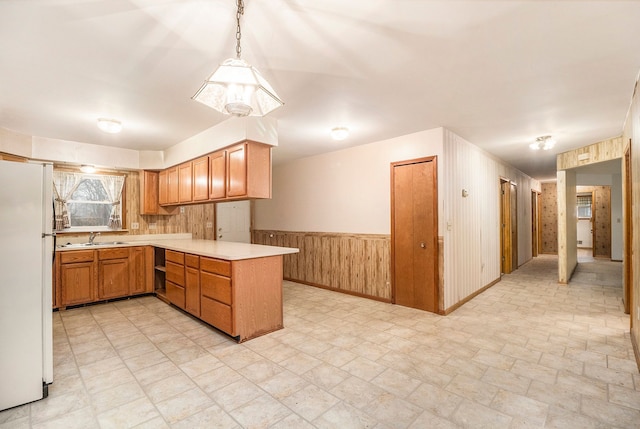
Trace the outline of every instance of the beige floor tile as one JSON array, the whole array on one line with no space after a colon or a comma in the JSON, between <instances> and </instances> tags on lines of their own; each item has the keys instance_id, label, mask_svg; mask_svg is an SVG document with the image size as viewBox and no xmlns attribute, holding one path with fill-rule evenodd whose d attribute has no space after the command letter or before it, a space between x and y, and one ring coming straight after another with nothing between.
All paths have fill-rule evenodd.
<instances>
[{"instance_id":1,"label":"beige floor tile","mask_svg":"<svg viewBox=\"0 0 640 429\"><path fill-rule=\"evenodd\" d=\"M307 386L310 382L299 376L287 370L281 372L257 384L275 398L282 399L290 395Z\"/></svg>"},{"instance_id":2,"label":"beige floor tile","mask_svg":"<svg viewBox=\"0 0 640 429\"><path fill-rule=\"evenodd\" d=\"M33 425L32 428L35 429L61 428L68 429L90 429L94 428L98 429L100 427L90 406L67 413L57 418Z\"/></svg>"},{"instance_id":3,"label":"beige floor tile","mask_svg":"<svg viewBox=\"0 0 640 429\"><path fill-rule=\"evenodd\" d=\"M59 418L69 413L86 407L90 405L90 397L83 391L73 391L57 396L50 396L30 405L31 415L31 423L36 424Z\"/></svg>"},{"instance_id":4,"label":"beige floor tile","mask_svg":"<svg viewBox=\"0 0 640 429\"><path fill-rule=\"evenodd\" d=\"M423 411L419 407L401 398L400 398L386 392L374 398L363 410L380 422L395 428L408 428Z\"/></svg>"},{"instance_id":5,"label":"beige floor tile","mask_svg":"<svg viewBox=\"0 0 640 429\"><path fill-rule=\"evenodd\" d=\"M362 411L350 405L343 402L339 402L313 421L313 427L321 429L347 428L358 429L372 428L377 422L375 419Z\"/></svg>"},{"instance_id":6,"label":"beige floor tile","mask_svg":"<svg viewBox=\"0 0 640 429\"><path fill-rule=\"evenodd\" d=\"M309 385L282 399L282 403L299 415L309 421L313 420L325 412L339 402L338 398L314 385Z\"/></svg>"},{"instance_id":7,"label":"beige floor tile","mask_svg":"<svg viewBox=\"0 0 640 429\"><path fill-rule=\"evenodd\" d=\"M171 425L172 429L183 429L206 428L229 429L238 429L240 428L239 424L235 421L223 410L217 405L212 405L212 406L183 419Z\"/></svg>"},{"instance_id":8,"label":"beige floor tile","mask_svg":"<svg viewBox=\"0 0 640 429\"><path fill-rule=\"evenodd\" d=\"M214 405L213 401L199 388L194 388L164 401L157 403L156 407L160 412L164 418L169 424L173 424Z\"/></svg>"},{"instance_id":9,"label":"beige floor tile","mask_svg":"<svg viewBox=\"0 0 640 429\"><path fill-rule=\"evenodd\" d=\"M242 427L251 428L265 428L277 423L290 415L291 411L279 401L268 395L262 395L241 406L235 410L233 414L235 419L240 423Z\"/></svg>"},{"instance_id":10,"label":"beige floor tile","mask_svg":"<svg viewBox=\"0 0 640 429\"><path fill-rule=\"evenodd\" d=\"M150 400L155 404L173 397L196 387L195 383L189 377L182 373L180 373L175 375L159 380L146 386L144 389Z\"/></svg>"},{"instance_id":11,"label":"beige floor tile","mask_svg":"<svg viewBox=\"0 0 640 429\"><path fill-rule=\"evenodd\" d=\"M243 377L241 379L225 386L221 388L208 393L225 411L229 412L243 405L264 394L264 391Z\"/></svg>"},{"instance_id":12,"label":"beige floor tile","mask_svg":"<svg viewBox=\"0 0 640 429\"><path fill-rule=\"evenodd\" d=\"M194 382L203 390L208 393L211 393L232 383L244 380L241 374L225 365L199 375L193 378Z\"/></svg>"},{"instance_id":13,"label":"beige floor tile","mask_svg":"<svg viewBox=\"0 0 640 429\"><path fill-rule=\"evenodd\" d=\"M464 428L483 428L490 429L509 428L512 418L507 415L495 410L477 403L466 400L464 400L452 416L452 421Z\"/></svg>"},{"instance_id":14,"label":"beige floor tile","mask_svg":"<svg viewBox=\"0 0 640 429\"><path fill-rule=\"evenodd\" d=\"M301 375L303 378L323 389L328 390L340 383L349 377L349 373L329 364L324 363L314 368Z\"/></svg>"},{"instance_id":15,"label":"beige floor tile","mask_svg":"<svg viewBox=\"0 0 640 429\"><path fill-rule=\"evenodd\" d=\"M134 376L142 386L146 386L169 377L181 374L181 371L172 361L165 360L160 363L137 370L133 374Z\"/></svg>"},{"instance_id":16,"label":"beige floor tile","mask_svg":"<svg viewBox=\"0 0 640 429\"><path fill-rule=\"evenodd\" d=\"M519 425L523 427L526 425L533 427L543 427L545 421L547 416L549 406L545 403L532 399L528 397L510 392L511 391L501 390L496 395L491 404L492 408L512 417L519 420Z\"/></svg>"},{"instance_id":17,"label":"beige floor tile","mask_svg":"<svg viewBox=\"0 0 640 429\"><path fill-rule=\"evenodd\" d=\"M415 421L411 424L410 429L422 429L426 428L433 429L458 429L461 427L449 420L443 418L437 415L432 414L428 411L424 411L421 415L417 417Z\"/></svg>"},{"instance_id":18,"label":"beige floor tile","mask_svg":"<svg viewBox=\"0 0 640 429\"><path fill-rule=\"evenodd\" d=\"M638 418L638 411L624 406L620 406L600 399L585 396L582 400L582 405L581 409L582 413L600 421L612 427L631 428L638 425L640 421Z\"/></svg>"},{"instance_id":19,"label":"beige floor tile","mask_svg":"<svg viewBox=\"0 0 640 429\"><path fill-rule=\"evenodd\" d=\"M485 405L489 405L499 390L499 388L490 384L487 384L477 379L462 375L458 375L446 386L446 390L472 401Z\"/></svg>"},{"instance_id":20,"label":"beige floor tile","mask_svg":"<svg viewBox=\"0 0 640 429\"><path fill-rule=\"evenodd\" d=\"M357 408L362 409L377 398L384 395L385 391L383 389L356 377L350 377L330 390L329 392L351 405Z\"/></svg>"},{"instance_id":21,"label":"beige floor tile","mask_svg":"<svg viewBox=\"0 0 640 429\"><path fill-rule=\"evenodd\" d=\"M427 411L435 415L445 417L449 417L464 399L462 397L439 387L425 383L423 383L408 396L407 400Z\"/></svg>"},{"instance_id":22,"label":"beige floor tile","mask_svg":"<svg viewBox=\"0 0 640 429\"><path fill-rule=\"evenodd\" d=\"M494 368L489 368L485 373L481 380L485 382L500 388L506 390L516 393L524 394L527 391L532 380L531 378L518 375L512 372Z\"/></svg>"},{"instance_id":23,"label":"beige floor tile","mask_svg":"<svg viewBox=\"0 0 640 429\"><path fill-rule=\"evenodd\" d=\"M101 429L115 429L130 428L160 416L157 410L146 397L131 402L127 403L114 409L102 413L97 416Z\"/></svg>"},{"instance_id":24,"label":"beige floor tile","mask_svg":"<svg viewBox=\"0 0 640 429\"><path fill-rule=\"evenodd\" d=\"M114 386L104 390L101 390L91 395L91 403L96 413L99 414L118 407L124 404L131 402L144 396L144 392L140 386L136 383L127 383Z\"/></svg>"}]
</instances>

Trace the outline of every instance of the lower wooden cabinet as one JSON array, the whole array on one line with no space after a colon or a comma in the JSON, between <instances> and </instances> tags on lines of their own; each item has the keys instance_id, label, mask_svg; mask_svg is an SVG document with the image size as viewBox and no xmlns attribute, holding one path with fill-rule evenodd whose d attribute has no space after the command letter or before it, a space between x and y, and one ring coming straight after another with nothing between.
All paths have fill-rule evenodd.
<instances>
[{"instance_id":1,"label":"lower wooden cabinet","mask_svg":"<svg viewBox=\"0 0 640 429\"><path fill-rule=\"evenodd\" d=\"M145 246L130 247L105 248L89 250L81 250L57 251L54 266L54 308L61 308L104 300L124 297L153 292L153 251L151 247Z\"/></svg>"},{"instance_id":2,"label":"lower wooden cabinet","mask_svg":"<svg viewBox=\"0 0 640 429\"><path fill-rule=\"evenodd\" d=\"M196 255L186 254L185 257L185 310L194 315L200 318L201 310L200 273L199 267L200 257Z\"/></svg>"}]
</instances>

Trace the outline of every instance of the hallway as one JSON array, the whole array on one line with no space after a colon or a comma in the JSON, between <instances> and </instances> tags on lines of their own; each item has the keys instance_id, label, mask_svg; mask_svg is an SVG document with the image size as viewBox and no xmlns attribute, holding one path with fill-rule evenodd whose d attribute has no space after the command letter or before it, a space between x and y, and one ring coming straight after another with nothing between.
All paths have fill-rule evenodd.
<instances>
[{"instance_id":1,"label":"hallway","mask_svg":"<svg viewBox=\"0 0 640 429\"><path fill-rule=\"evenodd\" d=\"M557 284L557 257L544 255L534 259L447 317L293 283L285 281L285 329L239 345L198 321L150 296L54 313L55 359L55 382L45 400L0 413L0 428L201 428L443 428L640 428L640 379L629 338L629 317L622 312L621 264L597 260L579 265L574 281L567 286Z\"/></svg>"}]
</instances>

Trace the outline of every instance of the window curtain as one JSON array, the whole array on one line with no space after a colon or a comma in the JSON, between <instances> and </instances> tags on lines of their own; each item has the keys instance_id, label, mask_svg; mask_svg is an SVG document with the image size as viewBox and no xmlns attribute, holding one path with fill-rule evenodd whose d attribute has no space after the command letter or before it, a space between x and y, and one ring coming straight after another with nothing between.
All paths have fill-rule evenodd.
<instances>
[{"instance_id":1,"label":"window curtain","mask_svg":"<svg viewBox=\"0 0 640 429\"><path fill-rule=\"evenodd\" d=\"M82 179L82 175L77 173L64 172L54 171L53 176L54 205L55 209L55 217L54 222L55 230L62 230L70 227L70 220L68 210L67 201L68 199L78 187Z\"/></svg>"},{"instance_id":2,"label":"window curtain","mask_svg":"<svg viewBox=\"0 0 640 429\"><path fill-rule=\"evenodd\" d=\"M125 176L101 176L100 179L112 205L111 213L109 218L108 227L112 229L120 229L122 226L122 221L118 207L121 203L122 191L125 179Z\"/></svg>"}]
</instances>

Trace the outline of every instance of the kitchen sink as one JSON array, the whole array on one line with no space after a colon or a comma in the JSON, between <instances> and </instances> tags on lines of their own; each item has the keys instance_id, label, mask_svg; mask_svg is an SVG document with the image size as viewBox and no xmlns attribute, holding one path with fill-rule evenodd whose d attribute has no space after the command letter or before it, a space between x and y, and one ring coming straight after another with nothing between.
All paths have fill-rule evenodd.
<instances>
[{"instance_id":1,"label":"kitchen sink","mask_svg":"<svg viewBox=\"0 0 640 429\"><path fill-rule=\"evenodd\" d=\"M65 248L79 248L90 247L105 246L109 246L127 244L127 242L117 241L113 241L111 242L105 242L83 243L72 243L62 244L58 245L58 247Z\"/></svg>"}]
</instances>

